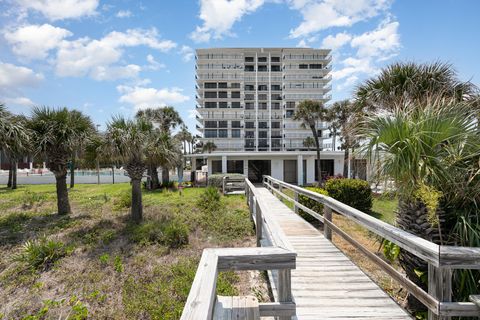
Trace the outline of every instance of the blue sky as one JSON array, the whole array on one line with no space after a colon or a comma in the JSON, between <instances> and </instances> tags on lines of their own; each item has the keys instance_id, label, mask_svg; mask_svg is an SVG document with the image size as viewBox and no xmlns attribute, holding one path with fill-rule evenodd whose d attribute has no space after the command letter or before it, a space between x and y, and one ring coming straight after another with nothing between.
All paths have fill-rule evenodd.
<instances>
[{"instance_id":1,"label":"blue sky","mask_svg":"<svg viewBox=\"0 0 480 320\"><path fill-rule=\"evenodd\" d=\"M149 106L174 105L190 127L194 128L195 89L194 72L194 49L208 47L291 47L333 48L333 101L350 97L357 84L378 72L381 67L396 61L407 61L425 62L438 60L453 63L461 79L480 85L480 18L480 1L472 0L400 0L255 0L147 1L121 0L113 1L91 0L0 0L0 98L12 112L27 114L33 105L76 108L91 116L95 123L103 125L114 115L123 114L131 117L136 110Z\"/></svg>"}]
</instances>

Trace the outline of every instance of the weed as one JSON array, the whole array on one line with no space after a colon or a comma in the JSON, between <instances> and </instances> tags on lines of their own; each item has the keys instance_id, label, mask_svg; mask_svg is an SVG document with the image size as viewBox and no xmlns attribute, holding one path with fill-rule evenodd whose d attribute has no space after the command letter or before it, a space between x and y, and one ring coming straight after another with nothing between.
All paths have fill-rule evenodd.
<instances>
[{"instance_id":1,"label":"weed","mask_svg":"<svg viewBox=\"0 0 480 320\"><path fill-rule=\"evenodd\" d=\"M122 273L124 269L122 261L120 256L118 255L116 255L114 259L114 270L119 273Z\"/></svg>"},{"instance_id":2,"label":"weed","mask_svg":"<svg viewBox=\"0 0 480 320\"><path fill-rule=\"evenodd\" d=\"M163 220L147 221L140 224L131 225L129 228L129 233L131 240L142 245L146 245L154 243L158 243L166 246L170 248L177 248L182 246L188 244L188 229L186 225L178 221L162 219Z\"/></svg>"},{"instance_id":3,"label":"weed","mask_svg":"<svg viewBox=\"0 0 480 320\"><path fill-rule=\"evenodd\" d=\"M113 205L114 203L114 209L119 210L130 208L132 203L131 194L129 191L125 191L121 193L114 199Z\"/></svg>"},{"instance_id":4,"label":"weed","mask_svg":"<svg viewBox=\"0 0 480 320\"><path fill-rule=\"evenodd\" d=\"M197 203L198 207L200 207L203 211L212 212L219 210L221 207L221 197L220 193L216 187L207 187L201 195L199 200Z\"/></svg>"},{"instance_id":5,"label":"weed","mask_svg":"<svg viewBox=\"0 0 480 320\"><path fill-rule=\"evenodd\" d=\"M99 258L100 262L105 265L108 264L110 257L108 253L106 253L102 254Z\"/></svg>"},{"instance_id":6,"label":"weed","mask_svg":"<svg viewBox=\"0 0 480 320\"><path fill-rule=\"evenodd\" d=\"M21 249L21 252L14 257L15 261L21 262L32 268L37 270L42 269L47 269L57 261L67 254L67 248L62 242L58 242L53 240L49 240L44 236L39 239L35 240L30 240L24 243Z\"/></svg>"}]
</instances>

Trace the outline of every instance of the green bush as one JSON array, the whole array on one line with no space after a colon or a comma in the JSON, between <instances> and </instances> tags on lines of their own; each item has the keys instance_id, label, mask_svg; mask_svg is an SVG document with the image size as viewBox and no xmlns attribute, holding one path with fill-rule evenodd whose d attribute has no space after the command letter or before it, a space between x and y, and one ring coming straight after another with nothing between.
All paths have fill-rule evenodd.
<instances>
[{"instance_id":1,"label":"green bush","mask_svg":"<svg viewBox=\"0 0 480 320\"><path fill-rule=\"evenodd\" d=\"M299 195L299 203L314 211L320 214L321 215L323 215L323 204L306 196L302 195ZM300 209L299 210L299 215L307 221L312 223L318 221L318 220L308 213ZM324 195L328 196L328 192L324 189L317 187L306 187L307 190Z\"/></svg>"},{"instance_id":2,"label":"green bush","mask_svg":"<svg viewBox=\"0 0 480 320\"><path fill-rule=\"evenodd\" d=\"M331 197L350 206L366 213L370 213L373 205L372 191L368 182L363 180L355 179L345 179L331 179L326 181L325 188L326 190Z\"/></svg>"},{"instance_id":3,"label":"green bush","mask_svg":"<svg viewBox=\"0 0 480 320\"><path fill-rule=\"evenodd\" d=\"M223 178L226 176L234 178L235 177L244 177L243 175L239 174L213 174L208 176L208 186L219 188L222 188L223 186Z\"/></svg>"},{"instance_id":4,"label":"green bush","mask_svg":"<svg viewBox=\"0 0 480 320\"><path fill-rule=\"evenodd\" d=\"M130 238L135 242L143 245L157 243L172 248L178 248L188 244L188 237L189 231L186 225L178 221L164 220L160 221L156 220L157 221L146 221L140 224L135 224L130 227Z\"/></svg>"},{"instance_id":5,"label":"green bush","mask_svg":"<svg viewBox=\"0 0 480 320\"><path fill-rule=\"evenodd\" d=\"M221 206L221 195L219 191L216 187L208 186L210 187L205 188L204 192L201 194L197 204L203 211L208 211L210 212L219 210Z\"/></svg>"},{"instance_id":6,"label":"green bush","mask_svg":"<svg viewBox=\"0 0 480 320\"><path fill-rule=\"evenodd\" d=\"M125 191L121 193L114 199L113 205L114 204L115 209L119 210L127 208L130 208L132 203L131 192L129 191Z\"/></svg>"},{"instance_id":7,"label":"green bush","mask_svg":"<svg viewBox=\"0 0 480 320\"><path fill-rule=\"evenodd\" d=\"M224 210L219 210L214 212L206 213L202 216L201 223L202 228L210 235L211 235L216 239L221 242L237 239L241 239L252 234L253 227L248 210L236 209L234 210L227 208Z\"/></svg>"},{"instance_id":8,"label":"green bush","mask_svg":"<svg viewBox=\"0 0 480 320\"><path fill-rule=\"evenodd\" d=\"M24 263L30 267L37 270L42 269L47 269L57 261L63 257L67 254L67 249L63 243L51 240L49 240L44 236L39 239L35 240L30 240L24 243L21 249L21 252L14 257L14 260L19 262Z\"/></svg>"}]
</instances>

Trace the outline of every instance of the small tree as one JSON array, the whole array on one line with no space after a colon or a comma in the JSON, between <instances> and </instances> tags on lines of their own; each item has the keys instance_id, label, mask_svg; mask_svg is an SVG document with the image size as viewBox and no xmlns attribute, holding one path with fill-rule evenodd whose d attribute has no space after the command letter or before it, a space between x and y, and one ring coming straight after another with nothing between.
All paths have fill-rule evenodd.
<instances>
[{"instance_id":1,"label":"small tree","mask_svg":"<svg viewBox=\"0 0 480 320\"><path fill-rule=\"evenodd\" d=\"M308 148L309 151L310 149L310 148L315 146L315 141L313 137L308 137L304 139L303 144L304 147Z\"/></svg>"},{"instance_id":2,"label":"small tree","mask_svg":"<svg viewBox=\"0 0 480 320\"><path fill-rule=\"evenodd\" d=\"M143 213L142 200L141 181L144 173L147 167L147 162L146 155L149 142L149 138L152 128L152 124L141 117L134 120L128 120L122 117L115 117L111 122L107 124L107 131L105 139L108 142L110 153L121 161L127 173L131 180L132 192L131 216L133 221L138 222L142 220Z\"/></svg>"},{"instance_id":3,"label":"small tree","mask_svg":"<svg viewBox=\"0 0 480 320\"><path fill-rule=\"evenodd\" d=\"M32 115L29 122L29 126L33 133L33 144L36 153L40 153L46 157L48 169L54 173L56 180L57 202L58 214L67 214L71 212L66 184L67 168L67 164L73 152L77 148L78 144L86 141L95 130L92 122L89 117L84 115L80 112L75 110L71 111L66 108L56 109L46 107L36 108L32 110Z\"/></svg>"},{"instance_id":4,"label":"small tree","mask_svg":"<svg viewBox=\"0 0 480 320\"><path fill-rule=\"evenodd\" d=\"M214 142L210 141L209 141L205 143L204 143L202 147L202 152L206 152L210 153L216 150L217 148L217 147Z\"/></svg>"},{"instance_id":5,"label":"small tree","mask_svg":"<svg viewBox=\"0 0 480 320\"><path fill-rule=\"evenodd\" d=\"M317 123L320 121L325 120L325 113L326 111L322 102L318 101L309 100L305 100L300 103L295 111L293 118L294 120L301 121L304 128L310 128L312 132L316 147L317 157L317 175L318 183L321 183L322 179L320 159L320 152L321 150L319 138L319 134L317 130Z\"/></svg>"}]
</instances>

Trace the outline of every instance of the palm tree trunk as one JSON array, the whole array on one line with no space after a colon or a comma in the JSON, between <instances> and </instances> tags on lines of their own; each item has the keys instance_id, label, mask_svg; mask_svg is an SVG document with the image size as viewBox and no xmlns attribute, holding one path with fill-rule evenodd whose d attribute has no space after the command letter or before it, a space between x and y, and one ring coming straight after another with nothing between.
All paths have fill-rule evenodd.
<instances>
[{"instance_id":1,"label":"palm tree trunk","mask_svg":"<svg viewBox=\"0 0 480 320\"><path fill-rule=\"evenodd\" d=\"M60 175L55 174L56 180L57 205L59 215L70 214L71 210L69 202L68 193L66 182L66 178L67 176L66 171Z\"/></svg>"},{"instance_id":2,"label":"palm tree trunk","mask_svg":"<svg viewBox=\"0 0 480 320\"><path fill-rule=\"evenodd\" d=\"M71 161L70 174L70 188L74 188L75 182L75 156L73 156Z\"/></svg>"},{"instance_id":3,"label":"palm tree trunk","mask_svg":"<svg viewBox=\"0 0 480 320\"><path fill-rule=\"evenodd\" d=\"M316 130L315 126L312 126L311 128L314 138L316 147L317 159L317 175L318 183L320 184L322 181L321 165L320 156L320 147L318 133Z\"/></svg>"},{"instance_id":4,"label":"palm tree trunk","mask_svg":"<svg viewBox=\"0 0 480 320\"><path fill-rule=\"evenodd\" d=\"M142 200L141 183L141 179L133 179L131 180L132 184L132 193L131 214L132 220L137 223L141 221L143 213Z\"/></svg>"},{"instance_id":5,"label":"palm tree trunk","mask_svg":"<svg viewBox=\"0 0 480 320\"><path fill-rule=\"evenodd\" d=\"M345 147L344 154L344 163L343 174L344 178L349 178L348 175L348 169L349 155L349 151L348 144L346 149Z\"/></svg>"},{"instance_id":6,"label":"palm tree trunk","mask_svg":"<svg viewBox=\"0 0 480 320\"><path fill-rule=\"evenodd\" d=\"M13 165L12 161L10 161L9 172L8 180L7 184L7 188L11 188L12 184L13 172Z\"/></svg>"},{"instance_id":7,"label":"palm tree trunk","mask_svg":"<svg viewBox=\"0 0 480 320\"><path fill-rule=\"evenodd\" d=\"M17 189L17 177L18 167L18 163L15 159L13 162L12 174L12 178L11 187L13 189Z\"/></svg>"},{"instance_id":8,"label":"palm tree trunk","mask_svg":"<svg viewBox=\"0 0 480 320\"><path fill-rule=\"evenodd\" d=\"M160 188L160 184L158 175L158 171L156 165L153 165L151 169L151 171L152 185L153 189L158 189Z\"/></svg>"},{"instance_id":9,"label":"palm tree trunk","mask_svg":"<svg viewBox=\"0 0 480 320\"><path fill-rule=\"evenodd\" d=\"M167 168L162 168L162 184L165 186L167 186L169 182L169 169Z\"/></svg>"},{"instance_id":10,"label":"palm tree trunk","mask_svg":"<svg viewBox=\"0 0 480 320\"><path fill-rule=\"evenodd\" d=\"M187 145L186 140L183 141L184 149L184 169L186 166L186 161Z\"/></svg>"}]
</instances>

